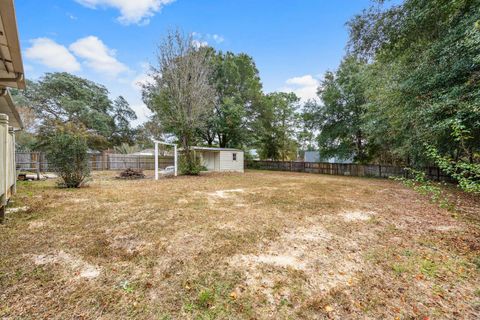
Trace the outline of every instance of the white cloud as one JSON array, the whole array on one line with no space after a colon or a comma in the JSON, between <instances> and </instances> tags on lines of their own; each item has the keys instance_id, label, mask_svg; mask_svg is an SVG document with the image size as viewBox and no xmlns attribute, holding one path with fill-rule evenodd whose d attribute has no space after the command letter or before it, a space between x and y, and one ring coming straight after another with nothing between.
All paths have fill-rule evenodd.
<instances>
[{"instance_id":1,"label":"white cloud","mask_svg":"<svg viewBox=\"0 0 480 320\"><path fill-rule=\"evenodd\" d=\"M192 45L197 48L205 47L209 45L207 41L197 40L198 39L193 39L192 41Z\"/></svg>"},{"instance_id":2,"label":"white cloud","mask_svg":"<svg viewBox=\"0 0 480 320\"><path fill-rule=\"evenodd\" d=\"M208 46L210 42L214 42L218 44L224 43L225 39L223 36L216 34L204 34L197 32L192 32L191 35L193 39L192 42L193 45L198 48L201 47Z\"/></svg>"},{"instance_id":3,"label":"white cloud","mask_svg":"<svg viewBox=\"0 0 480 320\"><path fill-rule=\"evenodd\" d=\"M112 7L118 9L121 15L117 18L119 22L126 25L135 24L145 25L149 23L149 18L153 16L165 6L175 1L176 0L76 0L77 2L86 7L94 9L98 7Z\"/></svg>"},{"instance_id":4,"label":"white cloud","mask_svg":"<svg viewBox=\"0 0 480 320\"><path fill-rule=\"evenodd\" d=\"M154 81L153 77L149 75L148 70L149 72L149 66L146 62L141 65L143 71L136 76L131 83L132 87L140 92L141 92L142 88L142 86L146 84L151 83Z\"/></svg>"},{"instance_id":5,"label":"white cloud","mask_svg":"<svg viewBox=\"0 0 480 320\"><path fill-rule=\"evenodd\" d=\"M78 17L70 13L67 13L67 17L68 17L72 20L78 20Z\"/></svg>"},{"instance_id":6,"label":"white cloud","mask_svg":"<svg viewBox=\"0 0 480 320\"><path fill-rule=\"evenodd\" d=\"M220 43L224 42L225 39L223 38L225 37L215 34L213 35L212 36L213 40L218 43Z\"/></svg>"},{"instance_id":7,"label":"white cloud","mask_svg":"<svg viewBox=\"0 0 480 320\"><path fill-rule=\"evenodd\" d=\"M65 46L59 44L48 38L39 38L31 40L32 46L25 51L25 57L40 63L48 67L57 71L75 72L81 69L80 63L77 60Z\"/></svg>"},{"instance_id":8,"label":"white cloud","mask_svg":"<svg viewBox=\"0 0 480 320\"><path fill-rule=\"evenodd\" d=\"M144 103L139 103L137 104L131 104L130 107L134 110L137 115L137 120L133 121L132 125L136 126L144 123L149 120L149 119L152 115L152 113Z\"/></svg>"},{"instance_id":9,"label":"white cloud","mask_svg":"<svg viewBox=\"0 0 480 320\"><path fill-rule=\"evenodd\" d=\"M149 82L148 80L149 76L146 74L139 74L139 75L135 77L131 83L131 86L135 89L141 91L142 89L142 85L143 85Z\"/></svg>"},{"instance_id":10,"label":"white cloud","mask_svg":"<svg viewBox=\"0 0 480 320\"><path fill-rule=\"evenodd\" d=\"M303 76L291 78L286 81L286 86L281 89L280 91L288 92L292 92L296 94L300 98L304 101L312 99L318 99L317 92L318 88L320 85L320 81L311 75L305 75Z\"/></svg>"},{"instance_id":11,"label":"white cloud","mask_svg":"<svg viewBox=\"0 0 480 320\"><path fill-rule=\"evenodd\" d=\"M115 50L110 49L98 38L94 36L87 36L89 37L82 38L70 45L69 48L75 55L85 60L87 66L99 73L106 74L112 76L116 76L121 73L129 70L127 66L117 60L115 56L116 54Z\"/></svg>"}]
</instances>

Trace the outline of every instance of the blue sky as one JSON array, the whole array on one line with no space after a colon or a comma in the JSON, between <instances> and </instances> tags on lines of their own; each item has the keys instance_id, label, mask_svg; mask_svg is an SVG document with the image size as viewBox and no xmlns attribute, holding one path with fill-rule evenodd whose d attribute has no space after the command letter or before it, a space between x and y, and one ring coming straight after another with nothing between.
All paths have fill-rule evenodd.
<instances>
[{"instance_id":1,"label":"blue sky","mask_svg":"<svg viewBox=\"0 0 480 320\"><path fill-rule=\"evenodd\" d=\"M325 71L335 69L344 55L348 34L345 22L371 4L369 0L145 0L17 0L16 5L21 44L27 78L36 79L46 72L67 71L105 85L113 96L121 94L126 97L139 116L137 123L144 121L149 113L143 104L137 82L146 80L147 64L155 62L156 45L169 29L180 28L189 33L195 33L196 40L224 51L245 52L253 57L260 72L265 92L278 90L293 91L305 99L313 96L317 85Z\"/></svg>"}]
</instances>

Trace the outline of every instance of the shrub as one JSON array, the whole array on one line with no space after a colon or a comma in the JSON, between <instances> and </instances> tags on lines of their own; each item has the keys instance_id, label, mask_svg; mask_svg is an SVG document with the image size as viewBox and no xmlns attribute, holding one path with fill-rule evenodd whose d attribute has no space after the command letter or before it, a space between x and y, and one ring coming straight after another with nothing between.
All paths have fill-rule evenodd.
<instances>
[{"instance_id":1,"label":"shrub","mask_svg":"<svg viewBox=\"0 0 480 320\"><path fill-rule=\"evenodd\" d=\"M430 158L434 160L441 170L447 173L457 181L460 188L467 193L480 194L480 164L476 163L469 163L465 161L455 161L449 158L450 157L441 156L435 148L431 146L427 146L427 151Z\"/></svg>"},{"instance_id":2,"label":"shrub","mask_svg":"<svg viewBox=\"0 0 480 320\"><path fill-rule=\"evenodd\" d=\"M440 169L448 174L458 181L458 186L465 192L480 195L480 163L475 163L475 154L472 148L468 146L474 136L461 121L457 119L452 122L452 137L460 146L464 157L456 160L454 160L450 157L441 155L439 151L434 147L427 144L425 145L428 157L434 161L438 165Z\"/></svg>"},{"instance_id":3,"label":"shrub","mask_svg":"<svg viewBox=\"0 0 480 320\"><path fill-rule=\"evenodd\" d=\"M82 131L69 128L61 128L52 135L46 140L46 156L53 170L62 178L64 187L71 188L77 188L81 186L89 175L90 172L88 164L88 148L86 135L83 134Z\"/></svg>"},{"instance_id":4,"label":"shrub","mask_svg":"<svg viewBox=\"0 0 480 320\"><path fill-rule=\"evenodd\" d=\"M405 168L405 172L408 177L393 177L394 180L403 182L402 183L406 186L425 196L429 196L432 203L437 203L440 207L452 210L454 209L454 204L450 200L448 196L442 189L439 184L436 184L426 178L425 172L413 169L414 168Z\"/></svg>"},{"instance_id":5,"label":"shrub","mask_svg":"<svg viewBox=\"0 0 480 320\"><path fill-rule=\"evenodd\" d=\"M194 156L191 152L190 155L184 154L180 157L179 166L180 171L182 174L189 175L197 175L202 171L206 171L207 169L203 166L201 165L200 160L199 158Z\"/></svg>"}]
</instances>

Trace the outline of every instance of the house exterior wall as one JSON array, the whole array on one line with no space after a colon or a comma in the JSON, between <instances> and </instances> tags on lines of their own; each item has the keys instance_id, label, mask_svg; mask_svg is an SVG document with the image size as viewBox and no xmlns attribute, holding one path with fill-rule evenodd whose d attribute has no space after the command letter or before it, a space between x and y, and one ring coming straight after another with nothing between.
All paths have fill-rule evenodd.
<instances>
[{"instance_id":1,"label":"house exterior wall","mask_svg":"<svg viewBox=\"0 0 480 320\"><path fill-rule=\"evenodd\" d=\"M244 172L244 155L243 151L222 151L224 150L220 151L220 171L227 172ZM236 154L236 160L233 160L233 154Z\"/></svg>"},{"instance_id":2,"label":"house exterior wall","mask_svg":"<svg viewBox=\"0 0 480 320\"><path fill-rule=\"evenodd\" d=\"M6 205L8 200L15 190L16 180L15 149L15 140L14 133L9 131L8 116L0 113L0 208Z\"/></svg>"},{"instance_id":3,"label":"house exterior wall","mask_svg":"<svg viewBox=\"0 0 480 320\"><path fill-rule=\"evenodd\" d=\"M335 163L348 164L353 163L353 159L342 159L334 157L328 158L322 158L319 151L305 151L304 160L306 162L314 162L319 163L317 162L331 163Z\"/></svg>"},{"instance_id":4,"label":"house exterior wall","mask_svg":"<svg viewBox=\"0 0 480 320\"><path fill-rule=\"evenodd\" d=\"M306 162L320 162L320 155L319 151L305 151L304 160Z\"/></svg>"}]
</instances>

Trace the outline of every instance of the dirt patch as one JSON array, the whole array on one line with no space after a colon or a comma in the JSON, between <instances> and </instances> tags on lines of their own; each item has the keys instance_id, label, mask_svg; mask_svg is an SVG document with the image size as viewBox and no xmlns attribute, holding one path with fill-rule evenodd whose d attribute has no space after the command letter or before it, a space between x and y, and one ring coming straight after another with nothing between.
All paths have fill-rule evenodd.
<instances>
[{"instance_id":1,"label":"dirt patch","mask_svg":"<svg viewBox=\"0 0 480 320\"><path fill-rule=\"evenodd\" d=\"M25 212L29 210L29 207L27 206L22 206L24 207L7 208L6 211L7 214L18 213Z\"/></svg>"},{"instance_id":2,"label":"dirt patch","mask_svg":"<svg viewBox=\"0 0 480 320\"><path fill-rule=\"evenodd\" d=\"M299 270L305 269L305 264L295 257L291 255L270 255L262 254L260 255L244 255L238 256L238 259L241 264L247 265L251 267L255 264L264 264L276 266L281 267L290 267Z\"/></svg>"},{"instance_id":3,"label":"dirt patch","mask_svg":"<svg viewBox=\"0 0 480 320\"><path fill-rule=\"evenodd\" d=\"M226 189L224 190L219 190L212 192L207 193L206 195L210 206L216 206L222 201L232 201L234 202L234 206L239 207L245 206L242 200L237 196L240 194L246 193L244 189Z\"/></svg>"},{"instance_id":4,"label":"dirt patch","mask_svg":"<svg viewBox=\"0 0 480 320\"><path fill-rule=\"evenodd\" d=\"M111 244L110 245L112 249L114 249L119 250L117 249L123 250L130 254L143 251L151 245L151 244L144 241L138 240L135 236L131 235L117 235L119 236L115 236Z\"/></svg>"},{"instance_id":5,"label":"dirt patch","mask_svg":"<svg viewBox=\"0 0 480 320\"><path fill-rule=\"evenodd\" d=\"M373 212L353 211L349 211L351 212L346 212L341 214L341 215L346 222L365 221L367 221L371 219L375 214Z\"/></svg>"},{"instance_id":6,"label":"dirt patch","mask_svg":"<svg viewBox=\"0 0 480 320\"><path fill-rule=\"evenodd\" d=\"M246 230L245 226L231 222L219 222L216 224L216 228L217 228L220 230L224 230L234 232L242 232L246 231Z\"/></svg>"},{"instance_id":7,"label":"dirt patch","mask_svg":"<svg viewBox=\"0 0 480 320\"><path fill-rule=\"evenodd\" d=\"M209 198L216 199L218 198L223 199L231 198L235 197L235 194L238 193L243 193L246 191L243 189L231 189L229 190L220 190L210 193L208 193Z\"/></svg>"},{"instance_id":8,"label":"dirt patch","mask_svg":"<svg viewBox=\"0 0 480 320\"><path fill-rule=\"evenodd\" d=\"M69 201L76 204L87 203L91 201L91 199L85 198L70 198Z\"/></svg>"},{"instance_id":9,"label":"dirt patch","mask_svg":"<svg viewBox=\"0 0 480 320\"><path fill-rule=\"evenodd\" d=\"M95 279L100 275L101 271L100 267L95 266L88 263L79 258L72 255L63 251L60 251L55 253L43 255L34 255L33 258L35 265L59 264L76 275L72 276L86 279Z\"/></svg>"},{"instance_id":10,"label":"dirt patch","mask_svg":"<svg viewBox=\"0 0 480 320\"><path fill-rule=\"evenodd\" d=\"M453 225L441 225L439 226L434 227L431 229L438 231L444 232L453 231L457 231L461 229L457 226Z\"/></svg>"},{"instance_id":11,"label":"dirt patch","mask_svg":"<svg viewBox=\"0 0 480 320\"><path fill-rule=\"evenodd\" d=\"M183 205L188 204L189 202L188 200L184 198L181 198L177 200L177 203Z\"/></svg>"},{"instance_id":12,"label":"dirt patch","mask_svg":"<svg viewBox=\"0 0 480 320\"><path fill-rule=\"evenodd\" d=\"M349 250L357 244L352 240L339 237L327 231L318 222L310 227L301 227L287 231L281 235L279 239L260 249L260 253L256 255L236 255L231 258L230 265L241 270L245 273L245 285L251 290L262 293L270 304L270 309L285 299L290 299L292 294L288 288L293 285L291 271L299 272L303 275L298 280L304 289L303 294L311 294L315 292L325 292L339 285L348 285L354 283L355 273L362 270L363 262L359 254L355 253ZM283 290L279 284L289 284Z\"/></svg>"},{"instance_id":13,"label":"dirt patch","mask_svg":"<svg viewBox=\"0 0 480 320\"><path fill-rule=\"evenodd\" d=\"M29 223L28 228L33 230L38 229L44 228L43 227L47 224L43 221L33 221Z\"/></svg>"}]
</instances>

